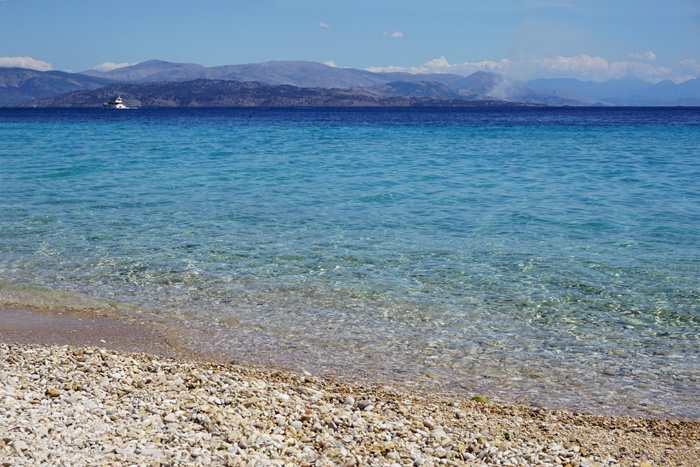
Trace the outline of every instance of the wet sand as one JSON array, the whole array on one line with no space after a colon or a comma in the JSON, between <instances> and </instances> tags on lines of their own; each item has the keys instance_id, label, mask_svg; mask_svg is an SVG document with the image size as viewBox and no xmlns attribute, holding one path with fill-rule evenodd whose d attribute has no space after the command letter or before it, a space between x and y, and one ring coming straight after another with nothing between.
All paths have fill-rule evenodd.
<instances>
[{"instance_id":1,"label":"wet sand","mask_svg":"<svg viewBox=\"0 0 700 467\"><path fill-rule=\"evenodd\" d=\"M202 358L179 349L170 342L165 334L143 323L129 322L116 318L82 312L68 311L42 311L27 307L14 307L0 307L0 342L11 343L50 345L68 345L76 347L97 347L128 352L143 353L175 358Z\"/></svg>"}]
</instances>

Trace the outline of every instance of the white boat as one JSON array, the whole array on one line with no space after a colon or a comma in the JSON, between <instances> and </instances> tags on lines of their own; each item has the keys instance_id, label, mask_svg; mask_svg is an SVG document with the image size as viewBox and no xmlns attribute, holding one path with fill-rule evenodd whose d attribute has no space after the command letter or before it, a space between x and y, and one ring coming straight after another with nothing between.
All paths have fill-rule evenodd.
<instances>
[{"instance_id":1,"label":"white boat","mask_svg":"<svg viewBox=\"0 0 700 467\"><path fill-rule=\"evenodd\" d=\"M123 104L123 102L121 96L117 96L117 97L109 100L101 105L106 109L129 109L129 107Z\"/></svg>"}]
</instances>

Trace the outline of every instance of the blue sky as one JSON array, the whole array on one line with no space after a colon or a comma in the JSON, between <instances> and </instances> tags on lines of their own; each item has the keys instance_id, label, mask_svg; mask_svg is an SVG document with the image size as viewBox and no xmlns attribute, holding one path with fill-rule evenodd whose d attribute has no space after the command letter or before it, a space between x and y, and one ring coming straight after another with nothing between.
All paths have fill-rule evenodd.
<instances>
[{"instance_id":1,"label":"blue sky","mask_svg":"<svg viewBox=\"0 0 700 467\"><path fill-rule=\"evenodd\" d=\"M127 0L0 0L0 66L24 66L29 68L80 71L97 67L104 69L156 59L213 66L282 60L306 60L362 69L446 72L468 75L478 70L495 71L521 80L542 77L571 77L600 80L631 75L652 81L671 79L679 81L700 76L700 1L696 0L378 0L203 0L197 1Z\"/></svg>"}]
</instances>

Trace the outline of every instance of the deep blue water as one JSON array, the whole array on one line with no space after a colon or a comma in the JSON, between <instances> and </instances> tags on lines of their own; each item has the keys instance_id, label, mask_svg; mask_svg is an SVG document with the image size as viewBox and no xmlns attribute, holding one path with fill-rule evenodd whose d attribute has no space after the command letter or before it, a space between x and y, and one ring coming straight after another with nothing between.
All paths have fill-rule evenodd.
<instances>
[{"instance_id":1,"label":"deep blue water","mask_svg":"<svg viewBox=\"0 0 700 467\"><path fill-rule=\"evenodd\" d=\"M47 305L45 295L18 297L16 285L33 285L77 294L59 296L79 308L86 296L133 306L129 313L164 323L185 346L224 353L239 360L384 381L427 390L450 390L504 401L613 414L700 417L700 124L699 108L513 108L509 109L337 110L139 110L133 111L0 109L0 282L0 303Z\"/></svg>"}]
</instances>

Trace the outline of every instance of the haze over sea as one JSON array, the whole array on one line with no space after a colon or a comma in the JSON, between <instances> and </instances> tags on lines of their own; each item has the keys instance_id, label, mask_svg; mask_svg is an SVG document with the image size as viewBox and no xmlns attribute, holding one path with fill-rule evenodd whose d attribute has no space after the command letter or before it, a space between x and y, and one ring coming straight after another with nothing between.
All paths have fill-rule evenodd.
<instances>
[{"instance_id":1,"label":"haze over sea","mask_svg":"<svg viewBox=\"0 0 700 467\"><path fill-rule=\"evenodd\" d=\"M700 372L700 110L687 108L511 108L507 109L338 110L190 109L136 111L0 109L0 303L113 310L166 326L180 345L241 361L384 382L427 391L449 391L501 401L616 415L700 418Z\"/></svg>"}]
</instances>

